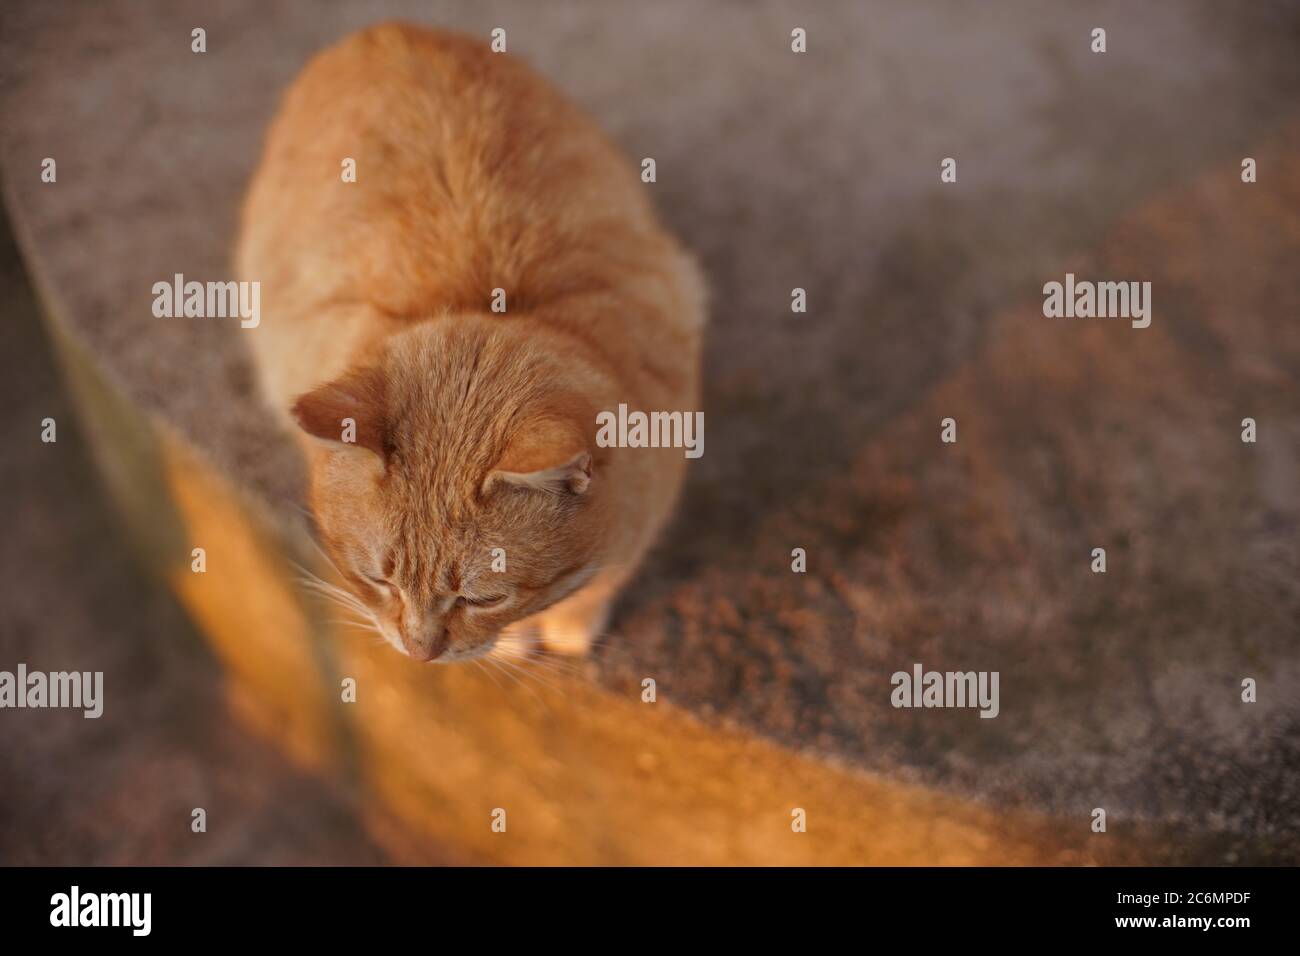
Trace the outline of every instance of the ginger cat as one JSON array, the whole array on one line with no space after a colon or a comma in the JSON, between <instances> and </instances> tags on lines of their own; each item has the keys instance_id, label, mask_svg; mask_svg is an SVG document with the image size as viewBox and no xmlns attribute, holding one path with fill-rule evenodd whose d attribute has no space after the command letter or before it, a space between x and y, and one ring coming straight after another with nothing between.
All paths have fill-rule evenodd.
<instances>
[{"instance_id":1,"label":"ginger cat","mask_svg":"<svg viewBox=\"0 0 1300 956\"><path fill-rule=\"evenodd\" d=\"M309 457L310 498L323 545L351 593L346 598L393 645L417 661L453 661L534 647L581 653L605 626L611 603L670 514L684 474L682 449L599 447L597 413L618 407L687 412L696 408L706 292L696 266L658 223L638 173L587 117L528 67L479 40L407 25L385 23L352 36L314 57L286 94L244 204L236 263L241 280L262 282L263 322L250 336L263 393L298 425Z\"/></svg>"}]
</instances>

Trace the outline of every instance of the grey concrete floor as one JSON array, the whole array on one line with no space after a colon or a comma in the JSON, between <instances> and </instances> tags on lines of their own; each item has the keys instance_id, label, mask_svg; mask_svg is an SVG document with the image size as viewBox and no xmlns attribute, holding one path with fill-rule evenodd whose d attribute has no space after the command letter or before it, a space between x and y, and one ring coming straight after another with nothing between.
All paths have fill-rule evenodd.
<instances>
[{"instance_id":1,"label":"grey concrete floor","mask_svg":"<svg viewBox=\"0 0 1300 956\"><path fill-rule=\"evenodd\" d=\"M1295 638L1300 602L1300 424L1296 173L1299 7L1287 2L909 3L420 3L410 0L331 5L264 0L213 4L15 4L3 10L5 126L0 146L20 219L71 325L136 404L162 416L255 494L294 517L301 477L294 449L253 393L241 330L153 320L145 291L161 276L225 276L238 200L280 90L317 48L387 15L475 32L508 23L512 47L591 112L630 155L657 157L656 204L706 267L714 299L704 379L710 451L691 471L677 522L618 607L598 680L621 693L651 673L678 705L808 753L991 802L1083 816L1096 805L1226 840L1206 861L1295 861L1300 845L1300 665ZM1156 281L1158 318L1147 333L1080 323L1044 324L1038 290L1067 271ZM889 674L920 660L930 667L1000 671L1008 705L996 722L889 706ZM959 454L944 454L936 424L947 414L962 419ZM1235 425L1248 413L1268 422L1264 441L1243 449ZM93 535L79 547L53 543L50 560L96 562ZM202 12L212 51L199 61L182 42ZM806 59L788 54L788 29L797 16L814 40ZM1247 710L1235 692L1242 675L1258 676L1269 692ZM1087 551L1104 541L1115 563L1105 579L1087 572ZM959 186L939 184L937 160L960 156ZM1097 57L1084 40L1098 23L1110 29L1110 51ZM34 173L44 156L61 156L57 190ZM1260 156L1261 181L1245 190L1237 163ZM810 289L810 313L788 314L791 287ZM811 556L806 577L789 572L793 545ZM38 529L24 527L11 542L40 541Z\"/></svg>"}]
</instances>

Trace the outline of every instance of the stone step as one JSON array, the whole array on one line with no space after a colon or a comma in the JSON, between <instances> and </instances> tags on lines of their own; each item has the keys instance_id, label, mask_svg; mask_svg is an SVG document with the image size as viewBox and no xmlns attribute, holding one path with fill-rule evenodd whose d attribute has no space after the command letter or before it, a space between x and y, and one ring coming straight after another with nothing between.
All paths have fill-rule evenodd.
<instances>
[{"instance_id":1,"label":"stone step","mask_svg":"<svg viewBox=\"0 0 1300 956\"><path fill-rule=\"evenodd\" d=\"M947 8L938 20L888 6L641 6L500 12L512 45L598 117L630 154L657 158L656 204L709 271L715 301L705 373L709 452L692 466L680 516L618 608L608 637L579 672L417 668L331 621L292 581L314 553L300 512L302 465L255 395L239 325L153 317L151 286L174 275L227 280L235 210L277 95L313 50L362 25L370 11L244 3L201 8L39 8L6 14L3 162L9 209L104 474L151 564L174 588L229 672L245 714L308 767L349 777L414 830L502 863L979 863L1272 861L1297 857L1297 544L1297 286L1295 77L1274 20L1186 6L1048 11L1034 4L986 22ZM1041 287L1065 277L1152 281L1153 324L1043 317ZM892 707L891 675L926 670L999 672L999 714ZM497 20L468 9L443 24L487 37ZM1112 49L1093 55L1086 38L1101 19ZM809 54L789 53L789 28L809 29ZM940 159L958 154L958 183L939 183ZM788 312L794 286L808 289L809 312ZM1241 157L1258 159L1259 182L1241 183ZM422 19L421 4L389 3L388 13ZM1260 422L1258 443L1240 442L1242 418ZM207 573L190 572L191 548L206 548ZM1259 702L1242 704L1240 682L1258 680ZM193 28L207 29L208 53L190 52ZM57 183L40 181L43 158L57 158ZM1091 572L1093 548L1107 548L1107 573ZM1097 807L1108 810L1107 834L1089 829ZM340 700L344 678L357 680L357 703ZM792 549L806 550L807 572L791 572ZM956 421L957 443L940 442L944 418ZM640 700L644 678L656 680L656 703ZM494 810L506 810L507 833L491 831Z\"/></svg>"}]
</instances>

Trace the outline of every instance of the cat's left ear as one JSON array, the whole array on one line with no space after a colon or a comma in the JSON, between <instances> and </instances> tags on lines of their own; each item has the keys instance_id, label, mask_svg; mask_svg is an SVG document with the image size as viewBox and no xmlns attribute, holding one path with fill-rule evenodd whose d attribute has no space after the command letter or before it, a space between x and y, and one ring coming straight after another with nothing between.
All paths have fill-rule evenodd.
<instances>
[{"instance_id":1,"label":"cat's left ear","mask_svg":"<svg viewBox=\"0 0 1300 956\"><path fill-rule=\"evenodd\" d=\"M323 441L367 449L386 461L388 449L385 379L381 370L373 368L351 370L340 378L317 388L299 397L291 408L291 414L304 432Z\"/></svg>"},{"instance_id":2,"label":"cat's left ear","mask_svg":"<svg viewBox=\"0 0 1300 956\"><path fill-rule=\"evenodd\" d=\"M572 423L547 417L519 429L498 461L483 480L482 491L485 495L501 483L559 494L583 495L589 490L592 477L592 455L584 438Z\"/></svg>"}]
</instances>

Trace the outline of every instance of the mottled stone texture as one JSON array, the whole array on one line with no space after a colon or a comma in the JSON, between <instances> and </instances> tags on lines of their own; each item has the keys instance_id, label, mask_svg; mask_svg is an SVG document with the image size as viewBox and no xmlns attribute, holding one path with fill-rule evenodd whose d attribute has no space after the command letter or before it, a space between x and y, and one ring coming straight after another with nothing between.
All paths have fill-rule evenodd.
<instances>
[{"instance_id":1,"label":"mottled stone texture","mask_svg":"<svg viewBox=\"0 0 1300 956\"><path fill-rule=\"evenodd\" d=\"M845 763L989 800L1085 816L1093 806L1223 837L1222 859L1297 859L1300 786L1300 554L1298 550L1300 165L1297 161L1300 24L1294 4L1110 3L1090 4L694 3L320 5L250 2L46 6L5 12L3 163L20 232L51 296L128 394L190 436L225 472L293 521L302 471L253 395L242 331L233 324L153 320L149 285L178 271L200 279L226 277L235 210L277 93L315 48L385 15L478 32L505 25L511 45L595 114L632 156L657 158L659 209L704 262L715 296L705 378L706 456L693 464L680 516L617 612L594 679L621 692L654 675L664 702ZM930 668L1001 670L1002 715L891 709L889 675L918 661ZM1154 324L1043 319L1040 287L1070 270L1086 278L1151 280ZM59 158L58 186L38 183L43 156ZM789 53L789 29L808 28L809 54ZM207 27L209 54L189 52L191 27ZM1259 183L1240 183L1239 160L1259 159ZM958 420L958 444L939 443L940 418ZM1088 51L1091 27L1109 30L1105 56ZM1259 703L1240 704L1239 681L1258 679ZM958 183L939 184L939 161L958 159ZM1107 548L1108 574L1089 573L1091 548ZM1238 440L1244 416L1260 421L1257 445ZM791 548L808 549L808 574L789 572ZM808 314L789 313L794 286L808 289Z\"/></svg>"}]
</instances>

